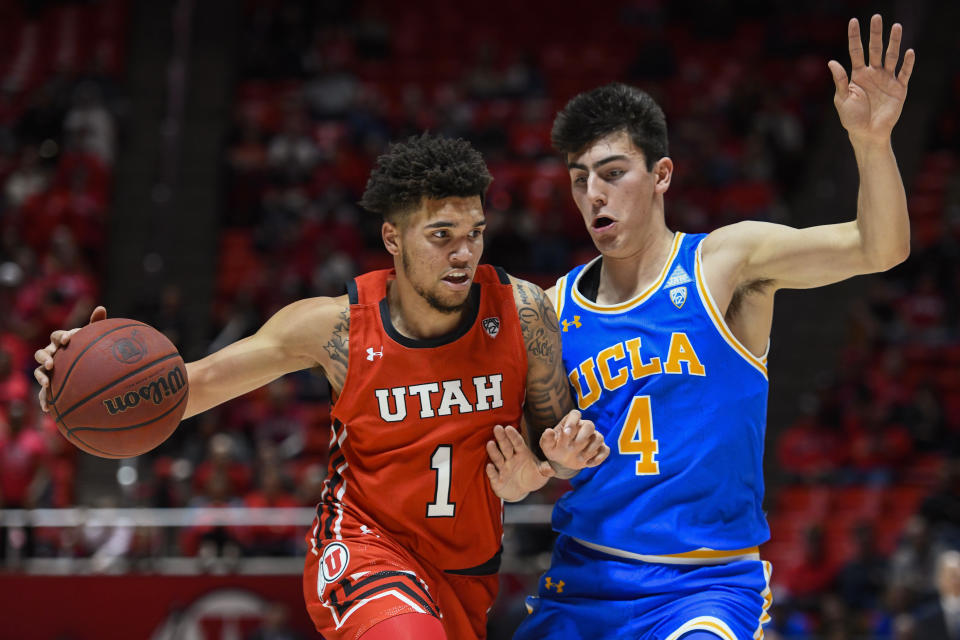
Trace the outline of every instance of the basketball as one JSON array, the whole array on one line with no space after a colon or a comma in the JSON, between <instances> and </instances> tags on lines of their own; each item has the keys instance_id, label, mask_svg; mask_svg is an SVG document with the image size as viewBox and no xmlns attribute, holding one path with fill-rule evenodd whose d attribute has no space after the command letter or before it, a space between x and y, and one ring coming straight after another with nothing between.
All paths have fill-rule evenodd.
<instances>
[{"instance_id":1,"label":"basketball","mask_svg":"<svg viewBox=\"0 0 960 640\"><path fill-rule=\"evenodd\" d=\"M136 320L113 318L92 323L74 334L67 345L55 353L49 393L50 410L63 436L74 445L93 455L106 458L123 458L136 456L151 450L168 438L178 425L185 410L188 393L185 365L175 346L161 333L152 327Z\"/></svg>"}]
</instances>

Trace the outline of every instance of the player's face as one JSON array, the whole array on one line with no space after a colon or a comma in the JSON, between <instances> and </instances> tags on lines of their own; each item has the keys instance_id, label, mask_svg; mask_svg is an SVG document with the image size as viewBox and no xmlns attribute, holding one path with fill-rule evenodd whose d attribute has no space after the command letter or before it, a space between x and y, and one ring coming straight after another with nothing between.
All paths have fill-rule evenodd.
<instances>
[{"instance_id":1,"label":"player's face","mask_svg":"<svg viewBox=\"0 0 960 640\"><path fill-rule=\"evenodd\" d=\"M568 154L567 160L573 197L595 245L605 256L624 257L636 249L633 240L644 235L658 219L663 225L663 212L662 197L669 186L673 162L668 158L661 158L649 171L642 151L635 146L626 132L617 132L599 139L579 154Z\"/></svg>"},{"instance_id":2,"label":"player's face","mask_svg":"<svg viewBox=\"0 0 960 640\"><path fill-rule=\"evenodd\" d=\"M485 220L480 197L425 199L420 208L406 216L399 228L398 252L404 276L416 292L434 309L443 313L458 313L465 305L483 249L483 234Z\"/></svg>"}]
</instances>

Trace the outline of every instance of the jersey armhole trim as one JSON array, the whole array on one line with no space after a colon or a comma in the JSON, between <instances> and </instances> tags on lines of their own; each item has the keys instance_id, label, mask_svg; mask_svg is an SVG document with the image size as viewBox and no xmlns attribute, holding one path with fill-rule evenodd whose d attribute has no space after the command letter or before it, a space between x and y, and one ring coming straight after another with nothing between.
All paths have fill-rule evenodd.
<instances>
[{"instance_id":1,"label":"jersey armhole trim","mask_svg":"<svg viewBox=\"0 0 960 640\"><path fill-rule=\"evenodd\" d=\"M359 304L359 300L358 289L355 279L351 278L346 284L349 303L351 305L355 305Z\"/></svg>"},{"instance_id":2,"label":"jersey armhole trim","mask_svg":"<svg viewBox=\"0 0 960 640\"><path fill-rule=\"evenodd\" d=\"M556 295L553 301L557 317L560 318L562 314L565 300L565 291L567 276L565 275L558 279L555 286L556 288Z\"/></svg>"},{"instance_id":3,"label":"jersey armhole trim","mask_svg":"<svg viewBox=\"0 0 960 640\"><path fill-rule=\"evenodd\" d=\"M768 339L767 349L762 357L758 357L748 350L736 337L728 327L708 288L702 269L701 244L696 247L695 259L695 279L698 292L712 322L721 336L745 361L759 371L767 379L767 369L765 365L766 356L769 351L770 342Z\"/></svg>"},{"instance_id":4,"label":"jersey armhole trim","mask_svg":"<svg viewBox=\"0 0 960 640\"><path fill-rule=\"evenodd\" d=\"M511 283L509 277L507 273L503 268L498 266L493 266L494 270L495 270L501 284L506 285L510 285Z\"/></svg>"}]
</instances>

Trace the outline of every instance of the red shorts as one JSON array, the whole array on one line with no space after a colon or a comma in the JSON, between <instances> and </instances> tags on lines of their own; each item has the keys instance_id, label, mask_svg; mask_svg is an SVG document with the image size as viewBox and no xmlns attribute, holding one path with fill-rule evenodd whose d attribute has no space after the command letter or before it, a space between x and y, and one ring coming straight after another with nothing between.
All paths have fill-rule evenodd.
<instances>
[{"instance_id":1,"label":"red shorts","mask_svg":"<svg viewBox=\"0 0 960 640\"><path fill-rule=\"evenodd\" d=\"M320 634L328 640L357 640L374 625L396 615L411 613L423 613L439 618L449 640L481 640L486 637L487 613L493 604L499 587L497 574L479 575L451 574L435 567L399 545L374 526L350 521L355 519L345 512L339 537L317 538L318 520L311 526L303 579L304 595L307 611Z\"/></svg>"}]
</instances>

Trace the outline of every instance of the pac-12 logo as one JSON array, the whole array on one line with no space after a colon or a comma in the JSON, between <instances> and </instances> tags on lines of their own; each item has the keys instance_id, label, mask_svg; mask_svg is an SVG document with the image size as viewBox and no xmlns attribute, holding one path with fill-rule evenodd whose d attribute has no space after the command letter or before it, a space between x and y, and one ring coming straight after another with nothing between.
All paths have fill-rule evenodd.
<instances>
[{"instance_id":1,"label":"pac-12 logo","mask_svg":"<svg viewBox=\"0 0 960 640\"><path fill-rule=\"evenodd\" d=\"M500 329L500 319L496 317L489 317L482 320L482 327L491 338L495 338L498 334Z\"/></svg>"},{"instance_id":2,"label":"pac-12 logo","mask_svg":"<svg viewBox=\"0 0 960 640\"><path fill-rule=\"evenodd\" d=\"M683 307L687 297L687 289L685 286L682 286L671 289L669 293L672 303L679 309Z\"/></svg>"},{"instance_id":3,"label":"pac-12 logo","mask_svg":"<svg viewBox=\"0 0 960 640\"><path fill-rule=\"evenodd\" d=\"M333 542L326 546L320 561L320 568L323 579L328 583L336 581L345 571L349 563L349 552L347 547L343 544L339 542Z\"/></svg>"}]
</instances>

